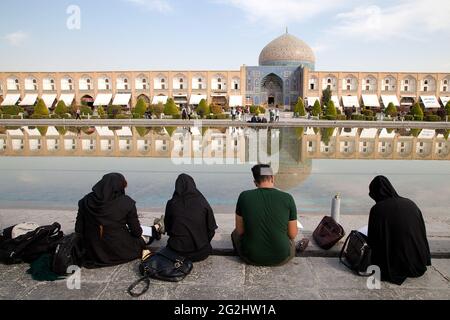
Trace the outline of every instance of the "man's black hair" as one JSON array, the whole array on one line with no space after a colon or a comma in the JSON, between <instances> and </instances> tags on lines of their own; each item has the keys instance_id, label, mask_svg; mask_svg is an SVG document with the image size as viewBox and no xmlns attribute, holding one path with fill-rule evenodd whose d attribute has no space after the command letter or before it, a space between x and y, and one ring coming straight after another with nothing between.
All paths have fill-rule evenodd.
<instances>
[{"instance_id":1,"label":"man's black hair","mask_svg":"<svg viewBox=\"0 0 450 320\"><path fill-rule=\"evenodd\" d=\"M272 169L271 169L270 165L266 164L260 164L253 166L251 170L254 178L254 181L258 184L268 180L273 177Z\"/></svg>"}]
</instances>

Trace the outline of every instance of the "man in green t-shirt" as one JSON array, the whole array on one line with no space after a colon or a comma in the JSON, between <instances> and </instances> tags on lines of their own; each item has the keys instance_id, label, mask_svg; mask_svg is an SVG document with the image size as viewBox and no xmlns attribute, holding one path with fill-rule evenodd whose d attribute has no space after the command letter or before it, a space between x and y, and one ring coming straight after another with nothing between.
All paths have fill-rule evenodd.
<instances>
[{"instance_id":1,"label":"man in green t-shirt","mask_svg":"<svg viewBox=\"0 0 450 320\"><path fill-rule=\"evenodd\" d=\"M272 170L269 165L256 165L252 169L255 184L257 189L242 192L239 197L236 208L236 228L232 234L232 239L234 248L238 254L246 263L255 265L272 266L285 264L295 256L295 245L294 240L298 234L297 221L297 212L295 202L291 195L274 188L274 178Z\"/></svg>"}]
</instances>

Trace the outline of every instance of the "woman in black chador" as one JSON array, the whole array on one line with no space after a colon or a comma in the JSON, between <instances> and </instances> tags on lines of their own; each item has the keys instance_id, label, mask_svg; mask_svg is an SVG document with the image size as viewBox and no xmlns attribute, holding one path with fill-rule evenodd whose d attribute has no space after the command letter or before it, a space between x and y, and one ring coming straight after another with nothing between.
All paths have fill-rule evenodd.
<instances>
[{"instance_id":1,"label":"woman in black chador","mask_svg":"<svg viewBox=\"0 0 450 320\"><path fill-rule=\"evenodd\" d=\"M370 183L370 197L376 201L370 212L368 231L368 238L369 244L372 249L372 264L380 267L382 280L401 285L407 277L419 277L423 275L431 264L429 245L427 240L425 224L420 210L414 202L408 199L399 196L392 185L386 177L382 176L378 176Z\"/></svg>"},{"instance_id":2,"label":"woman in black chador","mask_svg":"<svg viewBox=\"0 0 450 320\"><path fill-rule=\"evenodd\" d=\"M208 202L199 190L197 189L193 178L186 174L180 174L176 180L175 189L172 199L167 202L165 213L165 226L169 239L167 244L169 248L183 256L193 261L200 261L205 259L211 254L212 248L210 243L215 234L217 227L213 212Z\"/></svg>"},{"instance_id":3,"label":"woman in black chador","mask_svg":"<svg viewBox=\"0 0 450 320\"><path fill-rule=\"evenodd\" d=\"M75 228L75 232L81 234L83 239L83 244L86 250L85 262L84 265L88 267L99 267L115 265L127 262L141 257L142 251L145 247L146 243L142 234L142 229L140 225L134 200L125 194L125 190L127 183L123 175L116 173L110 173L103 176L103 178L92 188L92 192L88 194L82 199L78 203L79 208ZM161 238L161 225L156 225L152 227L152 236L150 240Z\"/></svg>"}]
</instances>

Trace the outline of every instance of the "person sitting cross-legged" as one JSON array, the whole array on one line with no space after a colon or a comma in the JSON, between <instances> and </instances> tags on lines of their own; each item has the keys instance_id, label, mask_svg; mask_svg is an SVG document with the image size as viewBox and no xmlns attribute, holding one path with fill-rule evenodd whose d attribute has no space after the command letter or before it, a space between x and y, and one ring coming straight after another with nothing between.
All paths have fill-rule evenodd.
<instances>
[{"instance_id":1,"label":"person sitting cross-legged","mask_svg":"<svg viewBox=\"0 0 450 320\"><path fill-rule=\"evenodd\" d=\"M294 199L290 194L280 191L274 187L274 178L272 170L269 165L260 164L253 167L252 170L256 189L242 192L239 197L236 208L236 227L231 236L234 248L238 255L248 264L264 266L276 266L285 264L294 257L296 251L303 251L308 243L307 238L300 241L296 249L294 241L298 233L297 220L297 211Z\"/></svg>"}]
</instances>

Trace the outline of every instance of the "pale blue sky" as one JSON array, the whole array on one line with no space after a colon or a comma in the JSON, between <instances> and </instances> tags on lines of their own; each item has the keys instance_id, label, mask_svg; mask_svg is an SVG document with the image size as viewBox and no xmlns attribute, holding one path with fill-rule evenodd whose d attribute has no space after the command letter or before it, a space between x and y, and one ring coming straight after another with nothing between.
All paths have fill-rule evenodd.
<instances>
[{"instance_id":1,"label":"pale blue sky","mask_svg":"<svg viewBox=\"0 0 450 320\"><path fill-rule=\"evenodd\" d=\"M0 71L154 70L218 70L225 69L238 70L242 64L257 65L260 51L270 41L284 32L287 25L290 32L307 42L316 51L316 70L387 71L415 71L450 72L450 0L393 0L389 1L321 0L88 0L1 0L0 5ZM81 11L81 29L71 31L65 26L69 15L65 12L70 5L78 5Z\"/></svg>"}]
</instances>

